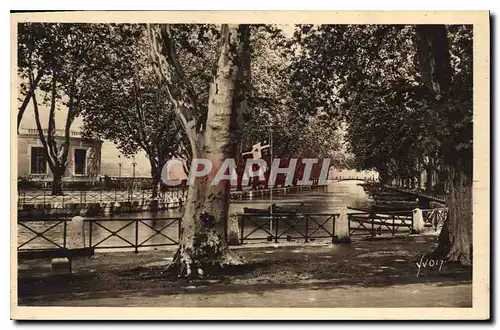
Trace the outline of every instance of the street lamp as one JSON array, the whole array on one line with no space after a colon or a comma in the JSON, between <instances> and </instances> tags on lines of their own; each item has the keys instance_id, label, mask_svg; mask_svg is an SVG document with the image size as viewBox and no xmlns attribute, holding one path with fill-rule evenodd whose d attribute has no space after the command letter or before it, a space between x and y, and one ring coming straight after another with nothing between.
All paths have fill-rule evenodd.
<instances>
[{"instance_id":1,"label":"street lamp","mask_svg":"<svg viewBox=\"0 0 500 330\"><path fill-rule=\"evenodd\" d=\"M119 178L121 178L121 170L122 168L121 155L118 155L118 159L119 171Z\"/></svg>"},{"instance_id":2,"label":"street lamp","mask_svg":"<svg viewBox=\"0 0 500 330\"><path fill-rule=\"evenodd\" d=\"M133 160L132 164L133 168L133 178L135 182L135 169L137 164L135 160L135 155L133 155Z\"/></svg>"}]
</instances>

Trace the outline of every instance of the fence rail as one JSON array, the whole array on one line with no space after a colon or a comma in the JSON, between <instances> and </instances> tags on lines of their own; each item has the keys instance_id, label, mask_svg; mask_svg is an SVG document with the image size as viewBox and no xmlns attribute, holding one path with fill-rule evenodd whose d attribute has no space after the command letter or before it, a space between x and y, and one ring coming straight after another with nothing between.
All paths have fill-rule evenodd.
<instances>
[{"instance_id":1,"label":"fence rail","mask_svg":"<svg viewBox=\"0 0 500 330\"><path fill-rule=\"evenodd\" d=\"M448 209L446 208L438 208L434 209L426 209L422 210L422 213L424 218L425 226L434 228L435 232L436 231L444 224L444 222L448 217Z\"/></svg>"},{"instance_id":2,"label":"fence rail","mask_svg":"<svg viewBox=\"0 0 500 330\"><path fill-rule=\"evenodd\" d=\"M161 217L159 218L121 218L105 219L93 218L85 219L83 223L83 230L85 245L100 250L110 249L131 250L138 252L142 249L165 246L179 245L182 217ZM241 244L257 241L271 241L278 242L284 240L289 241L297 239L309 242L318 239L328 239L334 242L335 236L335 222L339 214L310 213L306 214L278 213L268 215L260 213L256 214L238 214L240 230L239 240ZM68 239L68 224L69 218L39 220L38 219L18 220L18 227L23 229L22 234L18 231L19 242L18 251L35 250L42 250L52 248L66 248Z\"/></svg>"},{"instance_id":3,"label":"fence rail","mask_svg":"<svg viewBox=\"0 0 500 330\"><path fill-rule=\"evenodd\" d=\"M179 245L181 217L161 217L163 218L117 219L87 219L84 221L88 224L89 230L89 246L98 249L122 249L131 248L137 253L140 248ZM101 229L107 235L103 237L95 237L97 231L93 229ZM155 237L160 237L163 242L152 242ZM114 238L118 239L118 243L111 243ZM130 227L132 230L127 231Z\"/></svg>"},{"instance_id":4,"label":"fence rail","mask_svg":"<svg viewBox=\"0 0 500 330\"><path fill-rule=\"evenodd\" d=\"M83 231L86 243L90 247L97 249L132 249L136 252L143 248L166 246L179 244L181 221L181 217L161 217L157 218L119 218L105 219L93 218L85 219ZM243 244L254 241L280 241L303 240L307 242L318 239L335 239L335 223L339 216L338 213L267 213L245 213L238 214L239 228L239 243ZM67 247L69 218L57 218L48 220L32 219L18 219L18 236L19 240L18 251L35 250ZM386 213L370 212L357 212L348 214L349 235L366 235L375 236L389 233L392 237L400 233L410 233L413 229L413 218L412 211L399 211ZM422 210L426 226L437 229L446 219L449 212L446 208Z\"/></svg>"},{"instance_id":5,"label":"fence rail","mask_svg":"<svg viewBox=\"0 0 500 330\"><path fill-rule=\"evenodd\" d=\"M39 220L28 220L18 219L18 251L24 251L45 249L52 248L66 248L67 240L67 222L72 220L71 219L64 218L59 219Z\"/></svg>"},{"instance_id":6,"label":"fence rail","mask_svg":"<svg viewBox=\"0 0 500 330\"><path fill-rule=\"evenodd\" d=\"M407 212L399 212L377 213L373 212L367 213L352 213L348 214L349 232L350 236L363 235L369 235L373 237L388 232L393 236L394 236L398 233L406 232L407 234L413 230L413 217L411 211Z\"/></svg>"},{"instance_id":7,"label":"fence rail","mask_svg":"<svg viewBox=\"0 0 500 330\"><path fill-rule=\"evenodd\" d=\"M244 213L238 215L240 233L239 238L242 245L245 241L260 240L265 239L276 243L280 240L285 239L289 241L293 239L302 239L306 242L317 239L328 238L334 241L335 237L335 221L340 214L309 213L305 214L287 213L275 213L271 214L261 213Z\"/></svg>"},{"instance_id":8,"label":"fence rail","mask_svg":"<svg viewBox=\"0 0 500 330\"><path fill-rule=\"evenodd\" d=\"M350 213L348 214L349 224L349 232L351 236L362 235L368 235L373 236L380 235L385 232L389 232L393 237L397 233L406 232L404 233L413 232L413 211L394 211L392 212L362 212ZM437 208L435 209L421 209L425 227L432 227L437 231L440 226L442 226L448 215L448 208Z\"/></svg>"},{"instance_id":9,"label":"fence rail","mask_svg":"<svg viewBox=\"0 0 500 330\"><path fill-rule=\"evenodd\" d=\"M128 191L120 190L97 190L67 191L62 195L53 196L50 192L45 190L41 191L31 191L20 191L18 195L18 206L22 206L28 204L45 204L60 203L62 206L71 203L93 203L116 202L144 202L153 200L151 191L145 190ZM187 194L187 189L173 189L163 192L159 192L155 199L160 203L177 203L181 200L186 200Z\"/></svg>"}]
</instances>

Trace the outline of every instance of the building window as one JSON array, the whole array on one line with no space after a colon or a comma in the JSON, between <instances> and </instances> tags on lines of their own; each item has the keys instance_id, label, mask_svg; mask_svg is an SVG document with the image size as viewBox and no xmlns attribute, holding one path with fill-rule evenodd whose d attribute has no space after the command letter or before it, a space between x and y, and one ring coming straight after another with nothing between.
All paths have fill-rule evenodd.
<instances>
[{"instance_id":1,"label":"building window","mask_svg":"<svg viewBox=\"0 0 500 330\"><path fill-rule=\"evenodd\" d=\"M85 175L86 173L86 149L74 149L75 176L76 175Z\"/></svg>"},{"instance_id":2,"label":"building window","mask_svg":"<svg viewBox=\"0 0 500 330\"><path fill-rule=\"evenodd\" d=\"M45 156L44 148L42 147L32 147L31 150L31 174L46 174L47 170L47 164Z\"/></svg>"}]
</instances>

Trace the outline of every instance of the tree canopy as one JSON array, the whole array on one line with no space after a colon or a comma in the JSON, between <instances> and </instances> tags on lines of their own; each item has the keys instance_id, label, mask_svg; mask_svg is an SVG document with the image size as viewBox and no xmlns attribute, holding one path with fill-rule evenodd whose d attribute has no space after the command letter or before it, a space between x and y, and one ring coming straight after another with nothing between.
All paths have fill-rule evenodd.
<instances>
[{"instance_id":1,"label":"tree canopy","mask_svg":"<svg viewBox=\"0 0 500 330\"><path fill-rule=\"evenodd\" d=\"M463 160L469 161L470 157L464 157L471 149L471 117L472 109L470 105L472 86L472 28L468 26L449 26L447 30L449 35L452 70L451 92L455 101L463 105L462 111L447 112L443 104L436 103L426 84L422 73L417 46L416 26L406 25L325 25L317 26L303 25L295 34L296 43L300 46L301 59L297 63L293 79L302 87L297 92L297 98L303 100L303 108L324 110L330 117L342 119L347 125L346 139L349 151L354 155L353 166L359 169L376 169L382 174L403 178L414 177L431 158Z\"/></svg>"}]
</instances>

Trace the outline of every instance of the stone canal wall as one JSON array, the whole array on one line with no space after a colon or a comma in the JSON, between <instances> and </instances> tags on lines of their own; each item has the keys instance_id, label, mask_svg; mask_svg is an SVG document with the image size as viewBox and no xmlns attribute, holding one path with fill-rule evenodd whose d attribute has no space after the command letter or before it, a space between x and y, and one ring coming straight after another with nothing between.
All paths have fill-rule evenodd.
<instances>
[{"instance_id":1,"label":"stone canal wall","mask_svg":"<svg viewBox=\"0 0 500 330\"><path fill-rule=\"evenodd\" d=\"M149 199L143 200L121 201L97 202L74 202L64 203L60 202L42 203L25 203L18 206L18 218L24 218L46 216L54 217L67 216L95 216L149 211L153 212L162 210L177 209L181 207L184 202L184 198L170 198L165 201L153 200ZM231 192L231 200L241 200L266 197L271 195L271 189L256 189L258 190L235 191ZM272 192L273 196L276 196L304 191L308 191L316 189L325 189L325 186L292 186L288 187L274 188Z\"/></svg>"},{"instance_id":2,"label":"stone canal wall","mask_svg":"<svg viewBox=\"0 0 500 330\"><path fill-rule=\"evenodd\" d=\"M64 204L57 202L46 204L25 204L18 207L18 217L21 218L27 217L52 216L56 217L65 216L73 216L77 215L86 216L92 216L149 211L155 211L179 208L182 202L162 202L155 200L148 200L144 201L127 201L119 202L87 203L66 203Z\"/></svg>"}]
</instances>

